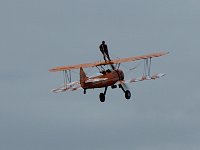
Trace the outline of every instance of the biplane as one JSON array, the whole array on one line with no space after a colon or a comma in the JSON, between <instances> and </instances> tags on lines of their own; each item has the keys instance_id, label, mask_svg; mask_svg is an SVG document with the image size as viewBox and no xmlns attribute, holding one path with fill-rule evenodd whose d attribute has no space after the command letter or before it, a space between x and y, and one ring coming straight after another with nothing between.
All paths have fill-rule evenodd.
<instances>
[{"instance_id":1,"label":"biplane","mask_svg":"<svg viewBox=\"0 0 200 150\"><path fill-rule=\"evenodd\" d=\"M166 52L162 51L160 52L145 55L123 58L114 59L110 61L104 62L106 61L99 61L92 63L88 63L73 65L56 67L49 70L51 72L56 72L60 71L63 72L64 76L64 85L61 87L53 89L52 92L59 93L57 92L75 91L81 89L83 89L83 93L86 94L86 90L90 89L103 88L104 88L104 92L100 93L99 96L100 101L103 102L105 101L105 97L108 87L110 87L114 89L118 87L124 92L126 100L131 98L131 93L128 89L126 84L129 83L134 83L139 81L150 80L154 80L162 77L166 74L164 73L160 73L151 75L151 64L152 58L159 57L167 54L170 52ZM120 64L123 63L127 62L138 61L139 60L143 60L144 62L144 71L142 76L137 78L133 78L129 80L125 80L125 76L123 71L120 69ZM98 75L88 77L83 68L94 68L92 67L96 67L99 71ZM77 81L72 81L72 78L71 71L77 69L81 70L80 71L80 79ZM105 66L109 67L109 69L105 69Z\"/></svg>"}]
</instances>

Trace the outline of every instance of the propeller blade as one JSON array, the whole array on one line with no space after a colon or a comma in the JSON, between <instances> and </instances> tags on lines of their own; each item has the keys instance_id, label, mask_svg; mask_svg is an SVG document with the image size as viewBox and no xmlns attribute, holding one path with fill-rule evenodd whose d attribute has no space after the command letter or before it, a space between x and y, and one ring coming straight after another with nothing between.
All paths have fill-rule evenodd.
<instances>
[{"instance_id":1,"label":"propeller blade","mask_svg":"<svg viewBox=\"0 0 200 150\"><path fill-rule=\"evenodd\" d=\"M134 67L129 69L130 71L133 70L134 70L138 67L136 66Z\"/></svg>"}]
</instances>

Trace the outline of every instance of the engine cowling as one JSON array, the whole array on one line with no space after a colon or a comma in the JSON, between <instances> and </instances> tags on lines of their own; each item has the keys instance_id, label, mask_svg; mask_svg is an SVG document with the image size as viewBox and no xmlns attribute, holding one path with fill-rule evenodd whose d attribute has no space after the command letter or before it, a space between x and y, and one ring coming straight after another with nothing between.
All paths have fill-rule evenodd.
<instances>
[{"instance_id":1,"label":"engine cowling","mask_svg":"<svg viewBox=\"0 0 200 150\"><path fill-rule=\"evenodd\" d=\"M118 72L119 80L124 80L124 74L122 70L118 69L117 72Z\"/></svg>"}]
</instances>

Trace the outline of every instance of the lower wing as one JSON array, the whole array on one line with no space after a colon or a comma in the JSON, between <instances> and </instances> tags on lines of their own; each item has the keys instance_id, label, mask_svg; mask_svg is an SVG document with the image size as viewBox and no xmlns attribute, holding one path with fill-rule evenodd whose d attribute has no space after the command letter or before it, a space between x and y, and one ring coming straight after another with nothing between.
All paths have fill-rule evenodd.
<instances>
[{"instance_id":1,"label":"lower wing","mask_svg":"<svg viewBox=\"0 0 200 150\"><path fill-rule=\"evenodd\" d=\"M77 90L82 89L80 83L81 82L76 81L74 82L68 83L62 86L51 90L52 92L56 93L68 91L73 91Z\"/></svg>"},{"instance_id":2,"label":"lower wing","mask_svg":"<svg viewBox=\"0 0 200 150\"><path fill-rule=\"evenodd\" d=\"M119 81L115 84L129 83L138 82L138 81L151 80L153 79L154 80L162 77L166 75L167 74L161 73L157 74L155 74L151 76L142 76L137 78L133 78L129 80L125 80Z\"/></svg>"}]
</instances>

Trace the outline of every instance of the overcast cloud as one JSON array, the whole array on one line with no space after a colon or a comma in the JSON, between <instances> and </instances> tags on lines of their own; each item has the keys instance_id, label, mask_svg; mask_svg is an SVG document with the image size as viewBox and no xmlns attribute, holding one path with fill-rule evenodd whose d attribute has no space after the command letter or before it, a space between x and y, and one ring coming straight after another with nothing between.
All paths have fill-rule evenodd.
<instances>
[{"instance_id":1,"label":"overcast cloud","mask_svg":"<svg viewBox=\"0 0 200 150\"><path fill-rule=\"evenodd\" d=\"M53 150L58 149L87 150L91 149L102 150L119 150L123 149L150 150L195 150L200 149L200 121L199 117L200 111L199 64L200 48L199 44L200 34L200 2L196 0L185 1L181 0L153 0L149 1L141 0L103 0L99 1L94 0L0 0L0 114L0 150ZM56 66L90 62L102 59L98 47L102 40L107 41L111 57L125 57L155 52L162 50L169 51L170 55L154 59L152 70L156 72L164 72L168 75L159 80L142 82L130 85L132 96L131 100L126 101L123 93L120 89L108 90L105 103L100 102L98 96L103 89L89 91L84 96L82 91L58 94L50 93L51 89L62 84L62 73L49 73L48 69ZM132 76L139 74L133 71ZM79 75L75 74L76 81ZM92 73L96 73L95 69Z\"/></svg>"}]
</instances>

